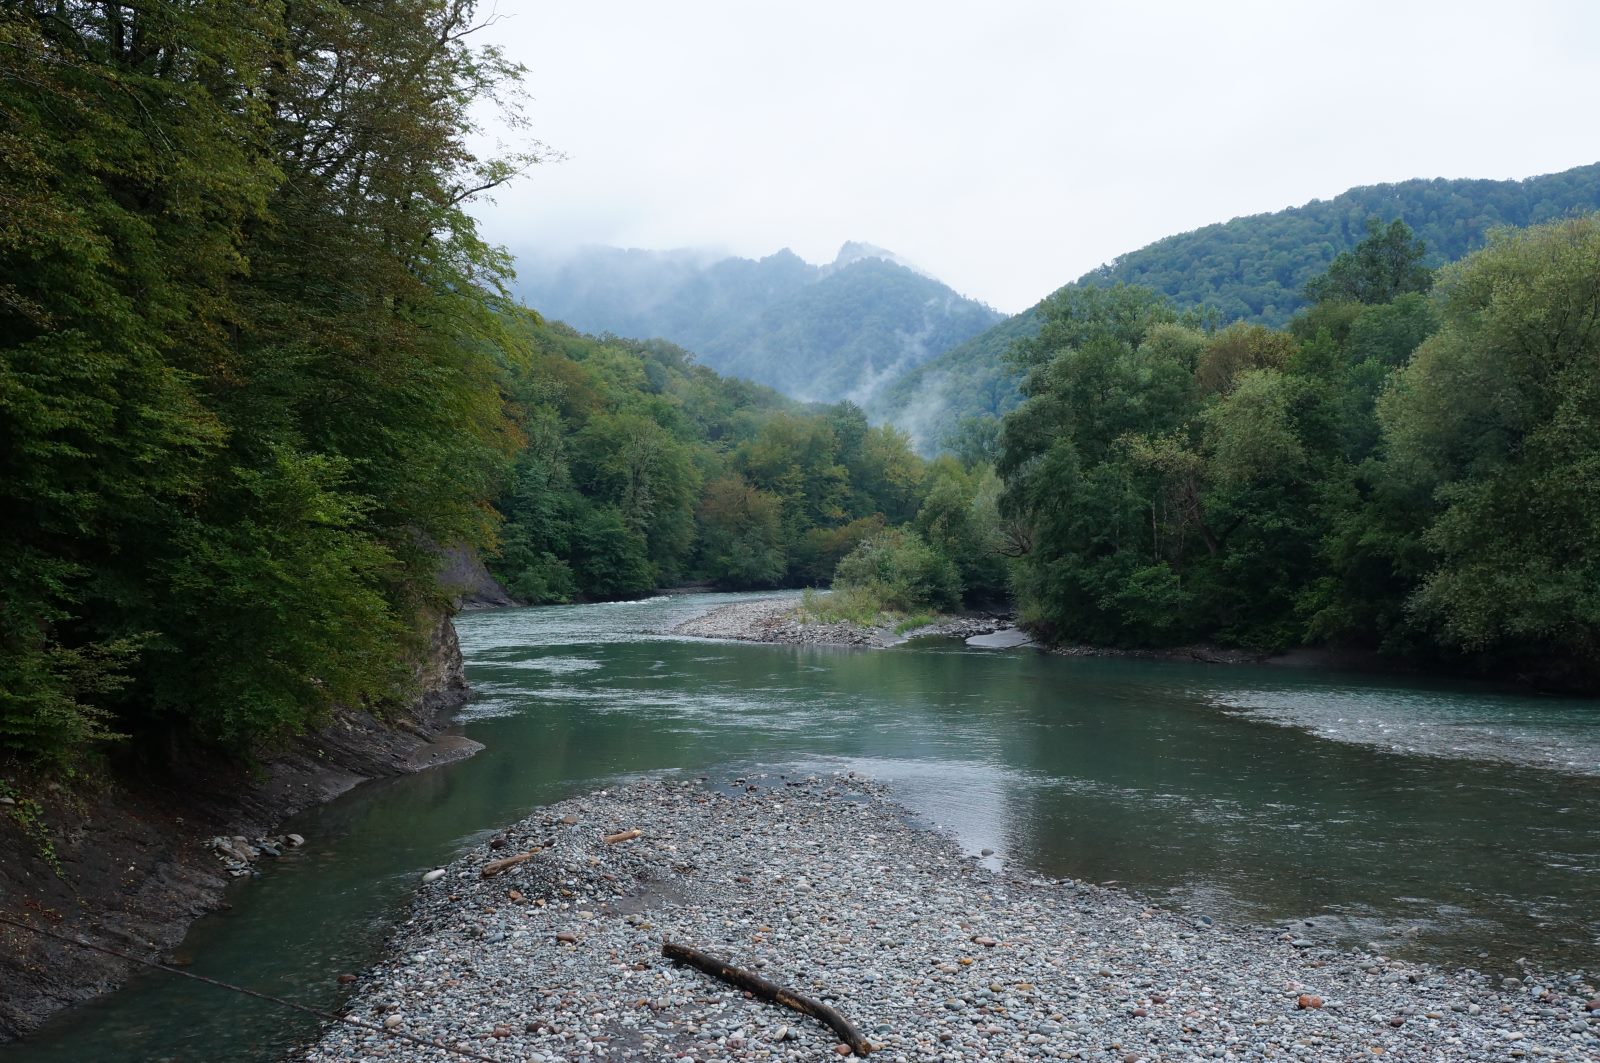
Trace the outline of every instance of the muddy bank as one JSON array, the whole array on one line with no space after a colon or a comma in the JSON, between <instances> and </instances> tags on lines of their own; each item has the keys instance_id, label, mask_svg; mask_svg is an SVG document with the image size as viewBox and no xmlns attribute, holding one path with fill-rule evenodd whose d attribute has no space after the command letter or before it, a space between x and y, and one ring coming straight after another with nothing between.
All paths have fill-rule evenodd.
<instances>
[{"instance_id":1,"label":"muddy bank","mask_svg":"<svg viewBox=\"0 0 1600 1063\"><path fill-rule=\"evenodd\" d=\"M297 740L253 769L196 749L119 750L109 777L23 795L43 808L43 831L26 832L16 816L0 814L0 915L150 959L163 959L181 940L193 919L222 905L235 855L215 850L216 838L260 840L281 820L370 779L423 770L477 752L476 742L437 734L445 717L466 700L467 688L453 625L446 617L437 624L428 655L417 672L422 695L398 719L380 720L365 712L341 711L326 729ZM58 1010L118 987L128 974L123 962L0 924L0 1042L23 1035Z\"/></svg>"},{"instance_id":2,"label":"muddy bank","mask_svg":"<svg viewBox=\"0 0 1600 1063\"><path fill-rule=\"evenodd\" d=\"M804 618L798 596L736 603L723 606L673 627L669 633L683 636L794 645L821 645L872 648L893 646L914 638L931 636L966 637L990 634L1012 627L1008 621L985 615L941 617L933 623L901 631L893 624L871 627L849 622L825 623Z\"/></svg>"},{"instance_id":3,"label":"muddy bank","mask_svg":"<svg viewBox=\"0 0 1600 1063\"><path fill-rule=\"evenodd\" d=\"M777 778L728 779L717 790L682 782L640 781L542 809L419 883L410 918L396 931L387 959L365 975L349 1013L354 1018L498 1059L568 1063L591 1060L812 1061L848 1054L826 1027L661 958L662 939L694 946L832 1005L854 1023L885 1060L1068 1059L1117 1060L1424 1060L1595 1059L1600 1051L1600 1002L1583 976L1500 979L1470 971L1451 972L1318 945L1285 926L1227 926L1202 913L1178 914L1119 890L985 866L942 835L916 827L883 788L852 776ZM442 1059L441 1051L339 1023L305 1054L314 1061ZM490 879L480 873L489 862L539 846L533 857ZM626 828L639 835L613 844L603 838Z\"/></svg>"}]
</instances>

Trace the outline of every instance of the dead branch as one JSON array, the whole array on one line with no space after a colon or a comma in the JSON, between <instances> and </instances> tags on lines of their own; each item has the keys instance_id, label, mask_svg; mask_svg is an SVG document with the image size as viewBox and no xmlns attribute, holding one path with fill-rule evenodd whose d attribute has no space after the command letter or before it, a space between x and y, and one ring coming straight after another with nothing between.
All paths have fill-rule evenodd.
<instances>
[{"instance_id":1,"label":"dead branch","mask_svg":"<svg viewBox=\"0 0 1600 1063\"><path fill-rule=\"evenodd\" d=\"M480 873L482 878L487 878L491 877L527 861L542 850L542 847L537 847L522 853L493 861L483 866Z\"/></svg>"},{"instance_id":2,"label":"dead branch","mask_svg":"<svg viewBox=\"0 0 1600 1063\"><path fill-rule=\"evenodd\" d=\"M753 995L786 1007L819 1020L831 1028L855 1053L864 1056L872 1052L872 1046L851 1023L830 1006L795 992L691 947L663 941L662 956L694 967Z\"/></svg>"}]
</instances>

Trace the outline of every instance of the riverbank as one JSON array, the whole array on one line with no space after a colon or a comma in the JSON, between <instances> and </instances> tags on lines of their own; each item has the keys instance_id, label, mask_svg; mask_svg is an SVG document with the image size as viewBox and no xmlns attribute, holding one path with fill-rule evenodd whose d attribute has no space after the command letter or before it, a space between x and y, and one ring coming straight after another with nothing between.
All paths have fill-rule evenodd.
<instances>
[{"instance_id":1,"label":"riverbank","mask_svg":"<svg viewBox=\"0 0 1600 1063\"><path fill-rule=\"evenodd\" d=\"M735 603L722 606L672 627L668 633L692 637L796 645L820 645L871 648L882 648L900 644L912 638L931 636L966 637L989 634L1012 628L1009 622L986 616L943 616L931 623L903 630L895 623L868 626L846 621L829 623L808 619L803 615L798 598L780 598Z\"/></svg>"},{"instance_id":2,"label":"riverbank","mask_svg":"<svg viewBox=\"0 0 1600 1063\"><path fill-rule=\"evenodd\" d=\"M421 884L411 914L392 941L389 959L365 975L350 1015L504 1060L685 1059L731 1061L830 1058L838 1042L822 1025L661 959L662 938L697 947L834 1005L890 1060L1072 1058L1130 1061L1200 1058L1349 1060L1385 1057L1406 1060L1594 1059L1600 1048L1600 1017L1587 1009L1595 989L1578 978L1509 982L1319 947L1284 928L1229 927L1164 911L1122 891L982 866L942 835L915 827L882 787L853 777L734 780L718 791L687 783L642 781L542 809ZM315 1061L441 1059L441 1053L343 1024L328 1031L304 1056ZM480 877L485 863L538 846L547 848L502 875ZM638 838L607 845L603 834L638 829Z\"/></svg>"},{"instance_id":3,"label":"riverbank","mask_svg":"<svg viewBox=\"0 0 1600 1063\"><path fill-rule=\"evenodd\" d=\"M0 916L148 959L167 959L197 917L223 906L228 882L247 874L250 860L271 859L272 845L260 846L280 820L344 793L365 780L424 770L469 756L482 746L461 737L438 735L443 720L466 700L467 690L457 636L449 618L441 618L417 677L421 696L398 717L382 719L361 711L341 710L327 728L296 740L254 766L219 761L206 750L123 752L107 778L80 782L74 789L46 788L30 800L41 809L40 831L30 834L16 817L0 815ZM119 987L130 966L111 957L0 924L0 1043L26 1034L58 1011Z\"/></svg>"}]
</instances>

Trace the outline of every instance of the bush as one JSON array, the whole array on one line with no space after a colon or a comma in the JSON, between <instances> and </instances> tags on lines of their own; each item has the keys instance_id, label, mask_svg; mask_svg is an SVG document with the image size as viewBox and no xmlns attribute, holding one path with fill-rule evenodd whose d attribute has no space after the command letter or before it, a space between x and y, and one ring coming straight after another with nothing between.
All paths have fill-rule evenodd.
<instances>
[{"instance_id":1,"label":"bush","mask_svg":"<svg viewBox=\"0 0 1600 1063\"><path fill-rule=\"evenodd\" d=\"M910 613L929 610L957 609L961 601L961 581L954 563L942 553L932 548L915 531L887 530L865 540L840 562L835 572L834 585L836 591L857 591L873 595L884 609Z\"/></svg>"}]
</instances>

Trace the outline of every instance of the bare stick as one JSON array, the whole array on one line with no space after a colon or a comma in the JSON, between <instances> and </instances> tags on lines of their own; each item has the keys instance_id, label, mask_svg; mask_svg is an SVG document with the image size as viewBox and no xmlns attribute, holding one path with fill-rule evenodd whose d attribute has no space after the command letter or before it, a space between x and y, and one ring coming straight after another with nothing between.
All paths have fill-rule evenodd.
<instances>
[{"instance_id":1,"label":"bare stick","mask_svg":"<svg viewBox=\"0 0 1600 1063\"><path fill-rule=\"evenodd\" d=\"M795 992L691 947L664 941L661 949L664 957L687 964L761 998L787 1007L821 1021L832 1029L855 1053L864 1056L872 1052L872 1046L851 1023L830 1006Z\"/></svg>"},{"instance_id":2,"label":"bare stick","mask_svg":"<svg viewBox=\"0 0 1600 1063\"><path fill-rule=\"evenodd\" d=\"M493 861L483 866L480 873L482 878L489 878L522 863L526 862L543 849L535 848L523 853Z\"/></svg>"},{"instance_id":3,"label":"bare stick","mask_svg":"<svg viewBox=\"0 0 1600 1063\"><path fill-rule=\"evenodd\" d=\"M643 832L639 829L635 828L604 836L602 839L606 844L614 844L634 839L640 837Z\"/></svg>"}]
</instances>

